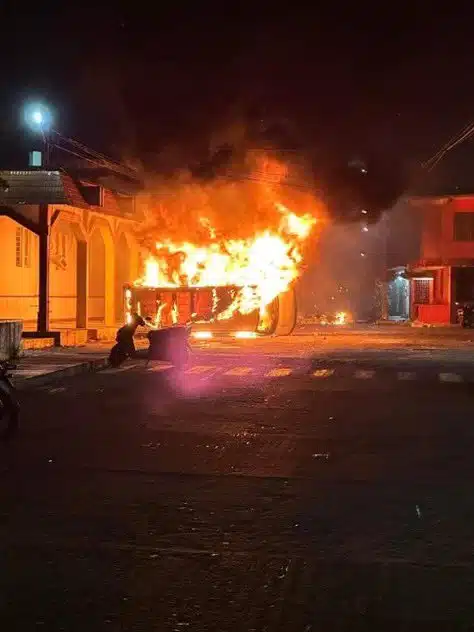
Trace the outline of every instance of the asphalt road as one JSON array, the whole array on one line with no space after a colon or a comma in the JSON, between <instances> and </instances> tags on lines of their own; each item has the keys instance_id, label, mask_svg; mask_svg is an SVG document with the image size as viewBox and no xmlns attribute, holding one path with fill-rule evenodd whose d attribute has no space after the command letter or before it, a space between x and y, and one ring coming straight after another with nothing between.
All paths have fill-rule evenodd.
<instances>
[{"instance_id":1,"label":"asphalt road","mask_svg":"<svg viewBox=\"0 0 474 632\"><path fill-rule=\"evenodd\" d=\"M181 376L161 367L131 362L122 369L65 380L60 384L22 392L22 432L15 442L1 447L0 618L2 629L64 631L138 630L249 631L378 630L471 630L474 624L473 521L474 376L464 356L455 363L452 347L422 358L401 359L382 347L366 358L359 347L346 356L311 353L276 354L270 343L258 353L211 348L197 350L189 372Z\"/></svg>"}]
</instances>

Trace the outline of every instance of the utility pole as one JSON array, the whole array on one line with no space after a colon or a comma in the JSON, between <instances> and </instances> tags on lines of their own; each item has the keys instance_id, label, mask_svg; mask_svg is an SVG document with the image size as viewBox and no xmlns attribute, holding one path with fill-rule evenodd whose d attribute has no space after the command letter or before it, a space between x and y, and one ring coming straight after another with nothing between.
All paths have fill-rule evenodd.
<instances>
[{"instance_id":1,"label":"utility pole","mask_svg":"<svg viewBox=\"0 0 474 632\"><path fill-rule=\"evenodd\" d=\"M39 304L37 324L37 331L43 333L49 332L49 228L49 208L48 204L40 204L39 207Z\"/></svg>"}]
</instances>

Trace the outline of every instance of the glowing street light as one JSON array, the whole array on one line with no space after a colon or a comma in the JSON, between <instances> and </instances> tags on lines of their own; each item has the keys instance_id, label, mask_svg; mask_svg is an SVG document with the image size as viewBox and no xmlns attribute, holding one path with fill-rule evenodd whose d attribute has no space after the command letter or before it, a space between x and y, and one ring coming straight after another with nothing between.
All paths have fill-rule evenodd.
<instances>
[{"instance_id":1,"label":"glowing street light","mask_svg":"<svg viewBox=\"0 0 474 632\"><path fill-rule=\"evenodd\" d=\"M39 102L28 102L23 109L23 119L26 126L35 133L41 134L44 146L44 166L49 166L49 157L50 149L48 136L50 135L53 118L50 109L45 105ZM35 166L41 166L43 161L40 154L39 160L35 157L31 158L35 151L30 154L30 165Z\"/></svg>"},{"instance_id":2,"label":"glowing street light","mask_svg":"<svg viewBox=\"0 0 474 632\"><path fill-rule=\"evenodd\" d=\"M35 124L40 125L43 123L43 114L39 111L34 111L32 114L32 120Z\"/></svg>"},{"instance_id":3,"label":"glowing street light","mask_svg":"<svg viewBox=\"0 0 474 632\"><path fill-rule=\"evenodd\" d=\"M42 133L43 135L51 129L52 119L51 113L48 107L41 103L29 103L24 107L23 116L25 124L33 131Z\"/></svg>"}]
</instances>

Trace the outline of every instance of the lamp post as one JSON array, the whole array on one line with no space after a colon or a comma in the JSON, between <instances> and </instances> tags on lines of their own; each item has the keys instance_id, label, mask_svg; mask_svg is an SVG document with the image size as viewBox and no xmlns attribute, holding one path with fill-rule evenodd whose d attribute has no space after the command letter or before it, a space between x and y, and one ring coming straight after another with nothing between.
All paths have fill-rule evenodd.
<instances>
[{"instance_id":1,"label":"lamp post","mask_svg":"<svg viewBox=\"0 0 474 632\"><path fill-rule=\"evenodd\" d=\"M43 140L44 152L44 158L43 165L48 168L49 165L49 152L50 148L48 135L51 131L51 126L53 118L50 109L44 104L37 102L32 102L24 105L23 115L24 121L27 127L32 131L41 135Z\"/></svg>"},{"instance_id":2,"label":"lamp post","mask_svg":"<svg viewBox=\"0 0 474 632\"><path fill-rule=\"evenodd\" d=\"M41 202L39 206L38 231L39 243L39 250L38 254L39 264L39 299L37 319L37 331L42 334L46 334L49 330L49 239L50 233L49 206L47 202ZM34 132L41 134L43 140L44 152L44 160L37 166L43 166L47 168L49 165L49 151L48 134L51 130L52 116L50 110L44 105L40 103L28 103L24 108L23 113L25 125Z\"/></svg>"}]
</instances>

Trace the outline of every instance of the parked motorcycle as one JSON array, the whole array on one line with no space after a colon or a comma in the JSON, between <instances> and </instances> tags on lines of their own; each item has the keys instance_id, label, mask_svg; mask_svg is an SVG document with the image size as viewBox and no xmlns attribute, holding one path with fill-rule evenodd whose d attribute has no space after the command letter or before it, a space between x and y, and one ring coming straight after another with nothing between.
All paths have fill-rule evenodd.
<instances>
[{"instance_id":1,"label":"parked motorcycle","mask_svg":"<svg viewBox=\"0 0 474 632\"><path fill-rule=\"evenodd\" d=\"M141 326L145 326L145 320L141 318L138 314L133 314L129 323L123 326L117 331L116 338L116 343L111 349L108 360L111 367L118 368L127 358L135 356L134 336L138 327Z\"/></svg>"},{"instance_id":2,"label":"parked motorcycle","mask_svg":"<svg viewBox=\"0 0 474 632\"><path fill-rule=\"evenodd\" d=\"M458 318L460 321L463 328L474 328L474 305L470 304L464 304L458 310Z\"/></svg>"},{"instance_id":3,"label":"parked motorcycle","mask_svg":"<svg viewBox=\"0 0 474 632\"><path fill-rule=\"evenodd\" d=\"M15 434L18 429L19 423L19 402L16 395L16 390L11 380L11 374L8 372L17 367L6 362L0 362L0 440L5 440L10 438Z\"/></svg>"},{"instance_id":4,"label":"parked motorcycle","mask_svg":"<svg viewBox=\"0 0 474 632\"><path fill-rule=\"evenodd\" d=\"M118 367L128 358L140 358L148 361L161 361L170 363L179 369L183 369L188 363L190 350L189 341L189 327L176 325L171 327L152 329L147 335L150 344L148 349L141 349L136 351L133 338L138 326L151 326L148 319L144 320L137 315L133 315L130 323L119 329L116 336L116 344L111 350L109 356L109 366Z\"/></svg>"}]
</instances>

